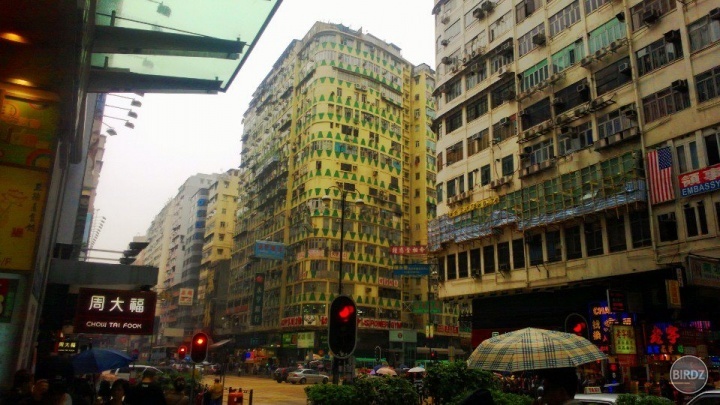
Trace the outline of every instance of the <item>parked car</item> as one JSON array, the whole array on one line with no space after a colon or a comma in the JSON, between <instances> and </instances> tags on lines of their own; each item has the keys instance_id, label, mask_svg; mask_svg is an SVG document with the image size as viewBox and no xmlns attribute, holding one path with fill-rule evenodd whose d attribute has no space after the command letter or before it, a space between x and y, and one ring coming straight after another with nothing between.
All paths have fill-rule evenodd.
<instances>
[{"instance_id":1,"label":"parked car","mask_svg":"<svg viewBox=\"0 0 720 405\"><path fill-rule=\"evenodd\" d=\"M709 390L696 394L688 403L688 405L716 405L720 404L720 390Z\"/></svg>"},{"instance_id":2,"label":"parked car","mask_svg":"<svg viewBox=\"0 0 720 405\"><path fill-rule=\"evenodd\" d=\"M618 394L606 393L601 393L599 394L576 394L574 398L573 404L601 405L611 405L617 403Z\"/></svg>"},{"instance_id":3,"label":"parked car","mask_svg":"<svg viewBox=\"0 0 720 405\"><path fill-rule=\"evenodd\" d=\"M300 369L289 372L287 377L287 381L294 384L298 383L302 384L309 383L321 383L325 384L329 382L329 376L322 374L315 370L309 369Z\"/></svg>"},{"instance_id":4,"label":"parked car","mask_svg":"<svg viewBox=\"0 0 720 405\"><path fill-rule=\"evenodd\" d=\"M288 381L288 375L291 369L288 367L282 367L276 369L273 374L273 379L274 379L279 383Z\"/></svg>"}]
</instances>

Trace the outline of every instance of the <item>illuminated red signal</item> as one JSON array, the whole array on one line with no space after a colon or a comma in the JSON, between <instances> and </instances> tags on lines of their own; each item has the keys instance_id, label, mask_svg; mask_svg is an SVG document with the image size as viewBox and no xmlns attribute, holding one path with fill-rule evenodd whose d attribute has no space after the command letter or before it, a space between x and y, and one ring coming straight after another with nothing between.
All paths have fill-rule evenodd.
<instances>
[{"instance_id":1,"label":"illuminated red signal","mask_svg":"<svg viewBox=\"0 0 720 405\"><path fill-rule=\"evenodd\" d=\"M340 309L338 314L340 318L340 320L344 322L348 322L349 321L351 316L355 313L355 307L352 305L348 305Z\"/></svg>"},{"instance_id":2,"label":"illuminated red signal","mask_svg":"<svg viewBox=\"0 0 720 405\"><path fill-rule=\"evenodd\" d=\"M201 363L207 359L209 347L208 346L208 336L204 333L201 332L194 335L193 338L191 348L191 358L193 362L197 363Z\"/></svg>"},{"instance_id":3,"label":"illuminated red signal","mask_svg":"<svg viewBox=\"0 0 720 405\"><path fill-rule=\"evenodd\" d=\"M574 334L582 336L586 334L587 324L584 322L577 322L572 328L572 330Z\"/></svg>"},{"instance_id":4,"label":"illuminated red signal","mask_svg":"<svg viewBox=\"0 0 720 405\"><path fill-rule=\"evenodd\" d=\"M187 352L187 347L183 345L180 345L178 349L178 354L179 354L181 358L184 358L186 356Z\"/></svg>"},{"instance_id":5,"label":"illuminated red signal","mask_svg":"<svg viewBox=\"0 0 720 405\"><path fill-rule=\"evenodd\" d=\"M200 337L196 340L196 344L201 345L204 343L204 339L203 337Z\"/></svg>"}]
</instances>

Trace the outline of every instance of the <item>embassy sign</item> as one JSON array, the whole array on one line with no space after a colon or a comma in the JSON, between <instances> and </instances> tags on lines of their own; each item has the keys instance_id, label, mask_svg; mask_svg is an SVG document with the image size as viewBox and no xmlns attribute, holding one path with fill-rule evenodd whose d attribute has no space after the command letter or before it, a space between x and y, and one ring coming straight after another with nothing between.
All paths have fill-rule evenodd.
<instances>
[{"instance_id":1,"label":"embassy sign","mask_svg":"<svg viewBox=\"0 0 720 405\"><path fill-rule=\"evenodd\" d=\"M157 294L153 292L81 288L79 292L74 327L74 333L82 333L144 335L151 335L153 331Z\"/></svg>"}]
</instances>

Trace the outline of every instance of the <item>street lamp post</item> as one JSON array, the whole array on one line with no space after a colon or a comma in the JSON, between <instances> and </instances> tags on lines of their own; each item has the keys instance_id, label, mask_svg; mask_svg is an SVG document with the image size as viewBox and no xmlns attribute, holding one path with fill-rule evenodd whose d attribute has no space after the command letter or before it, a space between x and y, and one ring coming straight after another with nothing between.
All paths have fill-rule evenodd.
<instances>
[{"instance_id":1,"label":"street lamp post","mask_svg":"<svg viewBox=\"0 0 720 405\"><path fill-rule=\"evenodd\" d=\"M340 222L340 238L339 261L339 273L338 296L343 295L342 281L343 283L343 266L344 244L344 227L346 203L348 192L339 182L337 185L328 187L328 193L321 198L324 204L329 205L331 198L328 194L330 188L334 188L340 191L341 195L341 204L340 209L341 213ZM333 384L337 385L339 381L339 369L341 360L334 356L333 357L332 368L333 380ZM364 205L364 200L358 198L355 202L356 207Z\"/></svg>"}]
</instances>

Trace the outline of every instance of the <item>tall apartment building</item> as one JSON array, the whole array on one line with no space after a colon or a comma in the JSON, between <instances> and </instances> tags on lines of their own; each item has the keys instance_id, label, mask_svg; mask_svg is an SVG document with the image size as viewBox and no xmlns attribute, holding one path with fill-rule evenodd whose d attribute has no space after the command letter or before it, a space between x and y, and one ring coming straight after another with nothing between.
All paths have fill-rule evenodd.
<instances>
[{"instance_id":1,"label":"tall apartment building","mask_svg":"<svg viewBox=\"0 0 720 405\"><path fill-rule=\"evenodd\" d=\"M238 205L239 169L231 169L223 174L219 174L208 190L207 210L198 291L198 302L204 302L204 314L202 326L211 329L217 314L221 320L225 307L225 302L219 302L226 299L228 288L228 283L216 283L221 278L228 278L235 225L235 218Z\"/></svg>"},{"instance_id":2,"label":"tall apartment building","mask_svg":"<svg viewBox=\"0 0 720 405\"><path fill-rule=\"evenodd\" d=\"M720 206L715 184L720 162L720 129L718 45L720 41L720 10L714 2L663 0L440 0L435 3L437 50L438 216L429 227L430 248L439 262L442 298L472 315L473 345L495 333L530 326L567 330L574 326L609 354L630 377L631 366L647 365L657 378L668 369L670 361L682 353L718 354L710 332L718 330L717 271L720 252ZM633 333L638 339L625 345L613 340L613 332Z\"/></svg>"},{"instance_id":3,"label":"tall apartment building","mask_svg":"<svg viewBox=\"0 0 720 405\"><path fill-rule=\"evenodd\" d=\"M327 310L332 299L338 294L341 256L343 292L356 300L360 320L357 356L372 357L376 345L382 348L390 361L413 361L416 347L424 344L422 335L416 342L414 330L425 330L422 315L412 313L412 300L426 300L427 279L402 279L393 275L393 265L414 258L391 255L390 246L425 245L427 221L435 212L434 137L429 126L434 116L434 73L428 65L413 66L401 56L400 49L369 34L339 25L317 22L302 40L292 41L255 92L249 110L245 113L240 181L240 206L237 218L226 323L221 330L235 338L237 349L254 349L264 356L284 362L328 353L327 336ZM265 245L285 251L270 259ZM346 211L340 212L344 194ZM341 227L344 231L344 242L341 250ZM322 198L327 196L332 201L326 205Z\"/></svg>"},{"instance_id":4,"label":"tall apartment building","mask_svg":"<svg viewBox=\"0 0 720 405\"><path fill-rule=\"evenodd\" d=\"M160 319L159 333L163 338L156 343L178 343L191 336L199 319L198 313L193 316L193 307L180 304L180 289L190 289L196 294L199 282L201 253L205 229L206 203L208 190L217 178L217 174L197 174L188 178L178 190L177 194L169 200L153 221L147 233L148 246L144 251L143 264L159 267L159 272L157 288L159 295L157 315Z\"/></svg>"}]
</instances>

